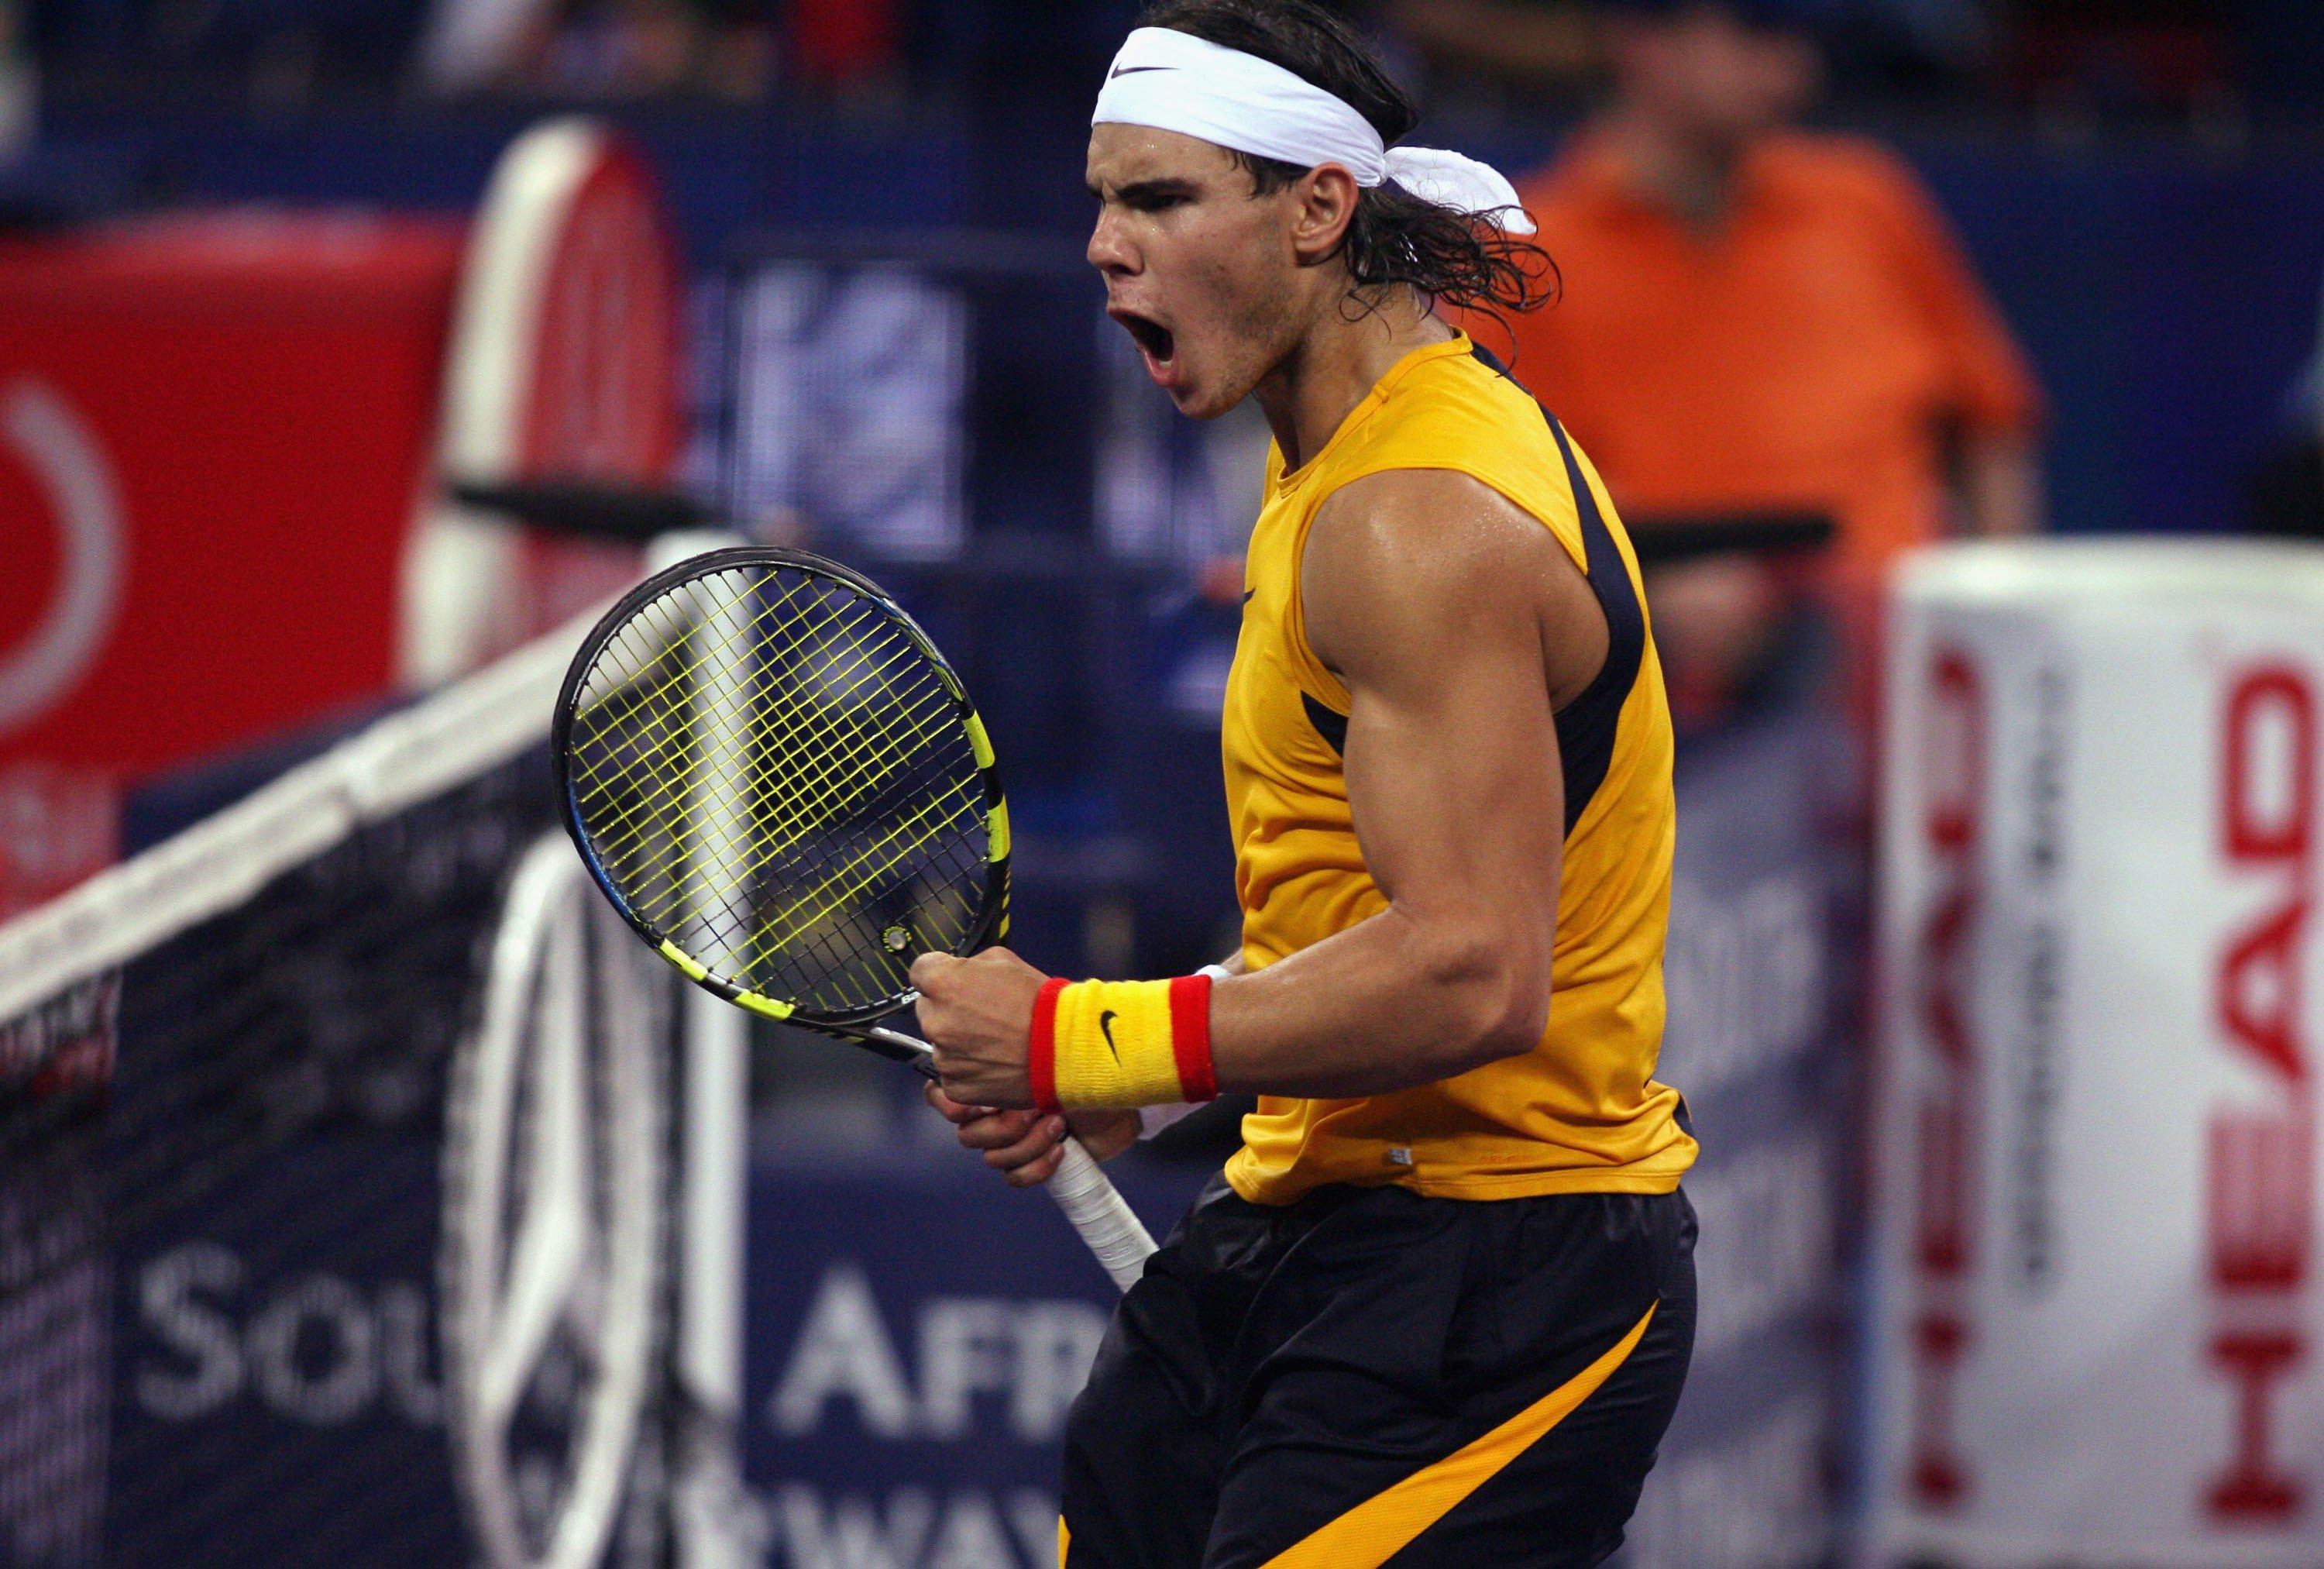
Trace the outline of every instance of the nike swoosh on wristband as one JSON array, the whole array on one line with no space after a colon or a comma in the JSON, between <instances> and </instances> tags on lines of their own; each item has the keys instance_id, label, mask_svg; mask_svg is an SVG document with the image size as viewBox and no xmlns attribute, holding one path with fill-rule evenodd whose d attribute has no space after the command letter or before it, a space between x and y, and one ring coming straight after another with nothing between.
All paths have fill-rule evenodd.
<instances>
[{"instance_id":1,"label":"nike swoosh on wristband","mask_svg":"<svg viewBox=\"0 0 2324 1569\"><path fill-rule=\"evenodd\" d=\"M1105 1011L1101 1013L1100 1020L1101 1030L1117 1063L1120 1062L1119 1050L1111 1034L1111 1022L1119 1016L1115 1011Z\"/></svg>"}]
</instances>

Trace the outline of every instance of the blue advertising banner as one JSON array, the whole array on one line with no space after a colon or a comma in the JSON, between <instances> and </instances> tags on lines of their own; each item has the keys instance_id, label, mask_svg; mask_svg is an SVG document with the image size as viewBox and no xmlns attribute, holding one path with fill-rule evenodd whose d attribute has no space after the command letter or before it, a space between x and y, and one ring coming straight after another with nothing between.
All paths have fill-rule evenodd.
<instances>
[{"instance_id":1,"label":"blue advertising banner","mask_svg":"<svg viewBox=\"0 0 2324 1569\"><path fill-rule=\"evenodd\" d=\"M793 1569L1049 1569L1056 1563L1058 1476L1065 1416L1082 1385L1118 1294L1046 1195L1012 1190L964 1153L948 1149L902 1153L892 1165L821 1167L760 1162L751 1174L744 1474L762 1509L768 1563ZM1125 1158L1108 1168L1157 1238L1167 1233L1209 1172Z\"/></svg>"},{"instance_id":2,"label":"blue advertising banner","mask_svg":"<svg viewBox=\"0 0 2324 1569\"><path fill-rule=\"evenodd\" d=\"M1669 1016L1658 1076L1685 1094L1703 1153L1683 1185L1700 1216L1698 1333L1687 1388L1632 1525L1623 1569L1803 1569L1829 1561L1846 1369L1845 1211L1857 1094L1849 1006L1861 957L1849 945L1862 895L1862 851L1855 832L1852 737L1834 714L1796 705L1688 742L1675 771L1680 821L1666 964Z\"/></svg>"},{"instance_id":3,"label":"blue advertising banner","mask_svg":"<svg viewBox=\"0 0 2324 1569\"><path fill-rule=\"evenodd\" d=\"M95 1563L101 1543L106 1458L111 1272L102 1250L103 1206L95 1129L83 1124L9 1148L0 1164L0 1569L47 1569Z\"/></svg>"},{"instance_id":4,"label":"blue advertising banner","mask_svg":"<svg viewBox=\"0 0 2324 1569\"><path fill-rule=\"evenodd\" d=\"M109 1562L195 1566L265 1564L271 1569L375 1563L457 1564L466 1558L466 1535L446 1455L433 1313L439 1152L433 1140L380 1135L307 1140L136 1241L119 1255L106 1534Z\"/></svg>"}]
</instances>

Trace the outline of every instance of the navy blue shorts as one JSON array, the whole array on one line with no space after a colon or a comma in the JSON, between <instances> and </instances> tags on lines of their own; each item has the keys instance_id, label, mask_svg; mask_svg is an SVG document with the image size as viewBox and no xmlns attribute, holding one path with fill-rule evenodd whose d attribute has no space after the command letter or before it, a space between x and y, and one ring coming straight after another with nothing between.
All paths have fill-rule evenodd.
<instances>
[{"instance_id":1,"label":"navy blue shorts","mask_svg":"<svg viewBox=\"0 0 2324 1569\"><path fill-rule=\"evenodd\" d=\"M1399 1187L1326 1186L1281 1208L1248 1204L1215 1178L1120 1304L1068 1423L1063 1505L1066 1569L1588 1569L1615 1552L1680 1394L1691 1352L1695 1309L1693 1211L1683 1195L1567 1195L1482 1202L1425 1197Z\"/></svg>"}]
</instances>

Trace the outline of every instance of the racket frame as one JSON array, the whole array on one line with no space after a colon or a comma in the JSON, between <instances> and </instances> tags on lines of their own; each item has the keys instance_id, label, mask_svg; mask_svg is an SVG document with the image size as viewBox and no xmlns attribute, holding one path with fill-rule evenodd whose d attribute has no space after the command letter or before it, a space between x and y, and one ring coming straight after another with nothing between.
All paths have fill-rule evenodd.
<instances>
[{"instance_id":1,"label":"racket frame","mask_svg":"<svg viewBox=\"0 0 2324 1569\"><path fill-rule=\"evenodd\" d=\"M715 995L754 1014L842 1038L935 1076L927 1045L902 1033L877 1028L878 1021L913 1005L918 994L908 988L879 1001L843 1011L811 1011L757 991L712 968L634 911L602 863L583 825L570 770L571 741L581 688L605 647L649 605L686 582L735 569L785 568L831 580L867 600L900 629L934 669L970 740L984 797L988 833L987 868L982 906L950 953L964 957L1006 936L1011 842L1005 798L990 739L955 671L918 623L878 585L859 572L815 553L786 547L738 545L688 558L643 580L617 601L583 640L560 688L551 728L551 754L559 817L594 881L627 923L681 973Z\"/></svg>"},{"instance_id":2,"label":"racket frame","mask_svg":"<svg viewBox=\"0 0 2324 1569\"><path fill-rule=\"evenodd\" d=\"M604 647L644 605L680 582L735 568L782 567L830 578L871 600L895 621L936 671L968 734L984 790L989 831L984 905L951 952L962 957L1007 935L1010 838L1006 808L989 738L957 676L921 628L886 592L862 575L812 552L779 547L730 547L687 558L646 579L620 599L583 641L561 687L553 718L551 751L559 815L592 879L629 926L689 979L723 1000L759 1015L830 1035L909 1066L933 1083L937 1080L931 1047L914 1038L876 1022L913 1004L918 994L908 988L888 1001L840 1012L813 1011L766 996L712 970L637 915L613 885L581 826L569 771L570 739L580 686ZM1126 1292L1140 1278L1156 1242L1079 1140L1069 1135L1059 1142L1057 1168L1046 1186L1117 1288Z\"/></svg>"}]
</instances>

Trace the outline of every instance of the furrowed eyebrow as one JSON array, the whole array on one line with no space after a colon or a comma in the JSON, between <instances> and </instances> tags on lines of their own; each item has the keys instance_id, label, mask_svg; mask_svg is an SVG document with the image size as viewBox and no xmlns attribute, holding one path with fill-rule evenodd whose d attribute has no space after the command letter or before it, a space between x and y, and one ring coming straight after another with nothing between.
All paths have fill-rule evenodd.
<instances>
[{"instance_id":1,"label":"furrowed eyebrow","mask_svg":"<svg viewBox=\"0 0 2324 1569\"><path fill-rule=\"evenodd\" d=\"M1192 197L1198 194L1198 188L1194 182L1179 179L1163 178L1133 182L1116 188L1114 199L1130 202L1166 197ZM1092 198L1102 200L1106 199L1103 191L1093 182L1086 187Z\"/></svg>"}]
</instances>

